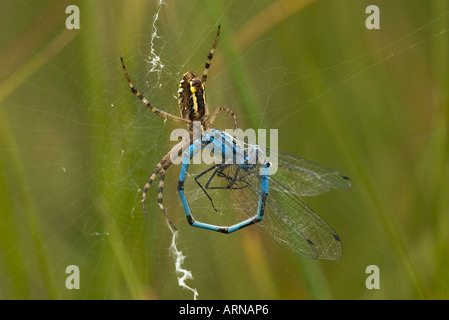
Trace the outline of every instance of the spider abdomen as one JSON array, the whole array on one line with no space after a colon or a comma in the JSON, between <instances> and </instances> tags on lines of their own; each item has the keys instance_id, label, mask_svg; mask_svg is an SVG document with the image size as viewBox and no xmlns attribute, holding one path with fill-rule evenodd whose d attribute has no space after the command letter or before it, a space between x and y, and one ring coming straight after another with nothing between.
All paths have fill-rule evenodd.
<instances>
[{"instance_id":1,"label":"spider abdomen","mask_svg":"<svg viewBox=\"0 0 449 320\"><path fill-rule=\"evenodd\" d=\"M178 96L178 103L180 108L182 118L188 119L192 121L201 121L205 115L206 107L206 103L204 86L202 82L198 76L195 72L189 71L183 75L179 85Z\"/></svg>"}]
</instances>

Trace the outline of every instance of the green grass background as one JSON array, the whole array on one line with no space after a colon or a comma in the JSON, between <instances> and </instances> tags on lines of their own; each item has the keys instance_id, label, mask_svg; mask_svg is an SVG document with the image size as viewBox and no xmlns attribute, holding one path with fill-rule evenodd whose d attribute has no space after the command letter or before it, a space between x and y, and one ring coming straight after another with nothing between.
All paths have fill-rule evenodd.
<instances>
[{"instance_id":1,"label":"green grass background","mask_svg":"<svg viewBox=\"0 0 449 320\"><path fill-rule=\"evenodd\" d=\"M169 134L176 126L154 116L130 93L118 60L123 55L134 84L159 108L176 113L175 94L181 74L188 70L201 72L219 23L223 29L208 79L208 106L228 105L238 114L241 128L279 129L280 149L342 171L354 181L351 192L337 191L306 200L341 236L345 250L339 262L309 260L285 251L254 226L229 237L189 228L175 191L179 168L168 170L164 198L170 215L180 229L178 247L186 257L183 265L193 272L194 279L186 282L198 290L200 299L448 299L449 292L449 150L448 137L449 107L448 95L449 5L445 0L413 1L308 0L260 1L166 1L161 7L156 27L161 38L155 39L153 47L165 66L161 73L150 72L148 61L153 18L158 8L156 1L77 1L81 14L81 30L65 29L66 9L71 1L4 1L0 18L0 299L192 299L191 291L178 288L173 258L168 251L172 237L156 204L156 190L149 190L149 218L142 218L139 191L171 144ZM72 264L80 266L82 289L69 291L65 286L65 267ZM372 3L380 6L381 30L365 29L365 8ZM366 290L366 266L377 265L380 269L380 290ZM231 122L226 117L217 124L223 128Z\"/></svg>"}]
</instances>

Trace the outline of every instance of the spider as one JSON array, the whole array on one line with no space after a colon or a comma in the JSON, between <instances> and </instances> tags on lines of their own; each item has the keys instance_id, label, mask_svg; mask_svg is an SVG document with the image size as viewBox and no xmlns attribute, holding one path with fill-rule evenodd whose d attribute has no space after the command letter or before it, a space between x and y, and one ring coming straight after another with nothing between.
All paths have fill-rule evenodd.
<instances>
[{"instance_id":1,"label":"spider","mask_svg":"<svg viewBox=\"0 0 449 320\"><path fill-rule=\"evenodd\" d=\"M188 126L191 139L188 143L182 141L174 146L161 160L157 165L153 173L143 188L142 197L142 206L144 215L146 216L145 202L146 198L146 194L155 179L159 173L158 203L161 210L170 226L175 230L177 229L169 217L163 204L163 192L165 173L172 163L171 155L176 154L180 156L183 149L189 142L190 146L193 142L192 136L193 134L193 121L200 121L202 132L211 127L220 111L225 111L233 117L234 123L234 128L238 127L236 114L232 110L225 106L218 106L212 114L209 114L206 98L205 86L209 69L218 41L220 33L220 26L218 26L216 37L212 47L208 55L201 80L196 72L190 71L184 73L180 81L178 93L178 103L182 117L178 117L158 109L136 89L131 81L122 57L121 58L122 67L130 88L136 97L140 100L154 113L166 119Z\"/></svg>"},{"instance_id":2,"label":"spider","mask_svg":"<svg viewBox=\"0 0 449 320\"><path fill-rule=\"evenodd\" d=\"M166 171L175 160L181 157L183 161L178 183L178 190L189 224L195 227L228 234L253 224L264 221L258 224L264 231L285 248L307 257L338 260L342 253L342 244L340 238L330 226L301 200L299 196L315 196L333 189L349 190L353 184L349 178L337 171L305 159L282 153L274 160L278 170L271 171L272 161L265 157L259 146L248 142L241 146L236 142L239 138L211 127L220 111L225 111L233 117L236 130L237 118L234 112L226 106L218 106L213 113L209 114L206 100L205 87L207 76L220 33L220 26L218 26L216 37L208 56L201 79L192 71L187 72L181 77L178 93L178 102L182 117L175 116L154 107L132 84L122 58L121 61L124 73L132 92L153 112L165 118L189 126L190 140L184 139L173 147L160 161L143 189L142 196L142 207L145 216L145 205L146 193L159 173L158 204L171 229L177 230L163 206L163 188ZM188 169L190 159L209 146L213 146L214 156L231 156L233 160L245 160L228 163L221 158L221 162L197 175L195 181L210 200L213 208L217 211L206 191L213 189L228 190L234 198L235 208L250 217L232 226L221 226L195 221L184 192L184 184ZM193 137L197 122L201 125L201 143L195 143ZM256 164L252 164L251 150L255 151Z\"/></svg>"}]
</instances>

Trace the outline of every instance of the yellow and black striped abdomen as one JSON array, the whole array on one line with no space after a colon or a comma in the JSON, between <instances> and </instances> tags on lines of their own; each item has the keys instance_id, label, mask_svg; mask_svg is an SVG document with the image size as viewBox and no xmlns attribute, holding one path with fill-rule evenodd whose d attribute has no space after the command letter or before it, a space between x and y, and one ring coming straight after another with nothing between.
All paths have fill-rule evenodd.
<instances>
[{"instance_id":1,"label":"yellow and black striped abdomen","mask_svg":"<svg viewBox=\"0 0 449 320\"><path fill-rule=\"evenodd\" d=\"M182 118L188 119L194 121L201 121L205 115L206 109L206 103L204 86L202 82L196 73L189 71L183 75L179 85L178 96L178 104L180 108Z\"/></svg>"}]
</instances>

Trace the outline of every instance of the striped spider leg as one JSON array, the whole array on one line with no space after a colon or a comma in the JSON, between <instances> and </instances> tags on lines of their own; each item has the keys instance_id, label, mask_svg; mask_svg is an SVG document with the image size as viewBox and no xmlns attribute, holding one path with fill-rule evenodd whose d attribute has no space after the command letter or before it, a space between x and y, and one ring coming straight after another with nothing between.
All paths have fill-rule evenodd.
<instances>
[{"instance_id":1,"label":"striped spider leg","mask_svg":"<svg viewBox=\"0 0 449 320\"><path fill-rule=\"evenodd\" d=\"M190 134L190 145L192 144L193 136L193 121L200 121L202 131L209 129L214 122L217 116L220 111L225 111L233 117L234 123L234 127L237 128L237 118L234 112L226 106L218 106L211 115L209 114L206 100L205 87L208 73L216 46L218 42L220 31L220 26L218 26L216 37L213 45L208 55L201 80L194 71L185 72L180 81L178 93L178 104L181 114L180 118L157 108L135 88L130 78L122 57L121 61L122 68L132 93L148 107L153 112L157 115L169 120L188 126ZM172 229L176 230L163 205L163 189L166 170L168 169L175 159L170 158L174 155L182 156L182 150L188 146L186 143L180 142L172 148L170 152L165 155L157 165L153 173L143 188L142 197L142 207L145 216L146 214L145 205L146 193L159 173L158 202L159 206L167 221Z\"/></svg>"}]
</instances>

